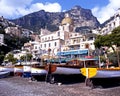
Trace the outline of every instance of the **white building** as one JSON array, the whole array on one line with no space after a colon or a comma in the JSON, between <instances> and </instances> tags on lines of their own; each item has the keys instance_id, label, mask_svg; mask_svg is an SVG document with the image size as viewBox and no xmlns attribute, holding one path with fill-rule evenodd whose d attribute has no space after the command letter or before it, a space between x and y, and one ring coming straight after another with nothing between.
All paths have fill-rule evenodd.
<instances>
[{"instance_id":1,"label":"white building","mask_svg":"<svg viewBox=\"0 0 120 96\"><path fill-rule=\"evenodd\" d=\"M41 52L40 43L41 42L35 41L29 41L29 42L24 44L24 46L23 50L26 50L30 52L33 56L33 58L36 58L42 54Z\"/></svg>"},{"instance_id":2,"label":"white building","mask_svg":"<svg viewBox=\"0 0 120 96\"><path fill-rule=\"evenodd\" d=\"M72 56L72 54L77 55L75 56L80 55L78 56L83 55L88 55L88 51L91 50L95 50L94 42L95 38L93 34L93 33L88 34L88 35L75 32L74 31L74 25L72 19L68 16L70 15L66 14L64 19L61 22L60 27L59 25L59 30L54 32L51 32L45 29L41 29L40 35L38 36L33 36L34 38L38 38L34 40L36 41L33 41L29 42L24 45L24 48L28 50L32 53L34 57L37 57L43 54L48 54L48 51L50 51L50 55L55 56L53 55L58 55L62 54L60 53L61 51L63 55L64 55L68 54L66 55Z\"/></svg>"},{"instance_id":3,"label":"white building","mask_svg":"<svg viewBox=\"0 0 120 96\"><path fill-rule=\"evenodd\" d=\"M6 34L15 35L16 36L21 37L22 32L22 28L18 26L14 27L9 27L5 28L5 32Z\"/></svg>"},{"instance_id":4,"label":"white building","mask_svg":"<svg viewBox=\"0 0 120 96\"><path fill-rule=\"evenodd\" d=\"M45 29L44 31L43 29L41 30L40 39L41 39L40 42L41 40L40 45L41 49L44 50L48 51L48 49L51 49L51 53L52 55L56 55L58 51L62 51L60 52L65 51L72 50L87 49L85 48L90 49L90 47L93 51L95 49L94 44L94 39L93 37L91 41L88 36L86 39L85 35L83 35L79 33L74 32L74 26L72 20L69 16L70 15L66 14L64 19L62 21L60 27L59 25L59 30L55 32L52 32L52 33Z\"/></svg>"},{"instance_id":5,"label":"white building","mask_svg":"<svg viewBox=\"0 0 120 96\"><path fill-rule=\"evenodd\" d=\"M107 20L105 25L103 25L105 26L101 28L100 33L103 35L107 34L111 34L112 30L117 27L120 26L120 9L118 9L116 13L113 15L115 16L113 16L109 19Z\"/></svg>"}]
</instances>

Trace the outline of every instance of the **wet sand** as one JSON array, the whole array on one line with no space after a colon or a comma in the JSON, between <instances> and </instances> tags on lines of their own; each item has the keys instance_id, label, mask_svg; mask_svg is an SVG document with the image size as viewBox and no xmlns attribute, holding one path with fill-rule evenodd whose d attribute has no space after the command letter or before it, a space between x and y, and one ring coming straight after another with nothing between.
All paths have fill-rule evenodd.
<instances>
[{"instance_id":1,"label":"wet sand","mask_svg":"<svg viewBox=\"0 0 120 96\"><path fill-rule=\"evenodd\" d=\"M120 96L120 86L117 86L105 88L96 88L92 89L88 87L86 87L84 82L65 83L61 85L55 84L46 83L45 81L31 81L30 79L26 78L19 77L15 76L16 77L12 77L4 78L0 79L0 96Z\"/></svg>"}]
</instances>

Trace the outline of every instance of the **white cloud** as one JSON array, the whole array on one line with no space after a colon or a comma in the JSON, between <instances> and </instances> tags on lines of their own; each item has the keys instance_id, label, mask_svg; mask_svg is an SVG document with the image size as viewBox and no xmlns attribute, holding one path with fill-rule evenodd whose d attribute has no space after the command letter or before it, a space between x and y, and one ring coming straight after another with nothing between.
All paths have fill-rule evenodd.
<instances>
[{"instance_id":1,"label":"white cloud","mask_svg":"<svg viewBox=\"0 0 120 96\"><path fill-rule=\"evenodd\" d=\"M1 6L0 11L0 16L4 16L6 18L11 18L9 19L15 18L19 18L17 17L23 16L32 12L38 11L40 10L44 10L48 12L61 12L61 8L60 4L56 3L44 3L46 4L40 3L36 3L32 4L32 1L34 0L0 0L0 8Z\"/></svg>"},{"instance_id":2,"label":"white cloud","mask_svg":"<svg viewBox=\"0 0 120 96\"><path fill-rule=\"evenodd\" d=\"M42 10L43 9L48 12L60 12L61 10L61 6L57 3L47 3L43 4L41 3L37 3L32 5L31 6L30 10L33 11L35 11L37 9L38 10Z\"/></svg>"},{"instance_id":3,"label":"white cloud","mask_svg":"<svg viewBox=\"0 0 120 96\"><path fill-rule=\"evenodd\" d=\"M96 16L100 23L102 23L107 20L116 13L117 9L120 8L120 1L118 0L109 0L109 4L103 7L96 7L92 9L92 14L93 12L94 16Z\"/></svg>"}]
</instances>

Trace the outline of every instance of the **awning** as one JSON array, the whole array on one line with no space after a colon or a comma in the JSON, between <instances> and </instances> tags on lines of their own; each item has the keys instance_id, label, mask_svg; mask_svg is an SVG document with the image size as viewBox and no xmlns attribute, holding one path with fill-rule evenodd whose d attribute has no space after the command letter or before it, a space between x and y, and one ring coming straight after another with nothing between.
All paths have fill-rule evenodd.
<instances>
[{"instance_id":1,"label":"awning","mask_svg":"<svg viewBox=\"0 0 120 96\"><path fill-rule=\"evenodd\" d=\"M58 52L57 55L59 56L60 55L64 55L62 56L67 55L79 55L80 54L81 55L88 54L88 50L69 50L71 51L66 51Z\"/></svg>"}]
</instances>

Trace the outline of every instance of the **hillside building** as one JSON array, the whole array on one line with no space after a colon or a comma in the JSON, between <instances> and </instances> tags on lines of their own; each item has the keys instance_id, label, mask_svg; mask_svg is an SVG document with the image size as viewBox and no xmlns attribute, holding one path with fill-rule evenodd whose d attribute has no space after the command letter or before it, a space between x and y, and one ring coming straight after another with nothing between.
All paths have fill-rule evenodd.
<instances>
[{"instance_id":1,"label":"hillside building","mask_svg":"<svg viewBox=\"0 0 120 96\"><path fill-rule=\"evenodd\" d=\"M41 29L40 31L40 35L36 35L32 37L36 38L36 37L38 38L33 40L35 41L31 41L25 44L24 47L26 49L30 51L31 51L31 52L34 56L34 58L39 57L45 54L47 54L47 56L49 52L49 55L53 56L57 55L60 56L70 57L71 58L84 56L89 55L90 51L91 50L95 50L94 42L95 38L95 35L93 33L85 34L78 33L74 31L74 25L72 20L68 14L65 14L65 18L61 21L61 23L59 27L59 30L54 32L51 32L45 29Z\"/></svg>"},{"instance_id":2,"label":"hillside building","mask_svg":"<svg viewBox=\"0 0 120 96\"><path fill-rule=\"evenodd\" d=\"M66 56L76 55L77 56L82 55L82 51L87 50L84 55L88 55L88 51L89 49L94 50L95 50L94 43L94 36L93 38L92 33L88 35L84 35L79 33L74 32L74 25L72 20L68 14L66 14L64 19L62 21L59 27L59 30L55 32L48 32L48 30L41 29L40 40L41 38L40 46L41 50L46 50L46 52L50 49L51 49L50 52L51 50L50 54L53 55L63 55L59 53L61 52L65 52L64 53L69 51L69 54L66 54ZM82 50L80 51L81 53L75 53L71 50Z\"/></svg>"},{"instance_id":3,"label":"hillside building","mask_svg":"<svg viewBox=\"0 0 120 96\"><path fill-rule=\"evenodd\" d=\"M120 9L118 9L116 13L113 15L115 16L113 16L104 23L104 25L100 30L100 34L104 35L109 34L111 34L112 30L117 27L120 26Z\"/></svg>"}]
</instances>

